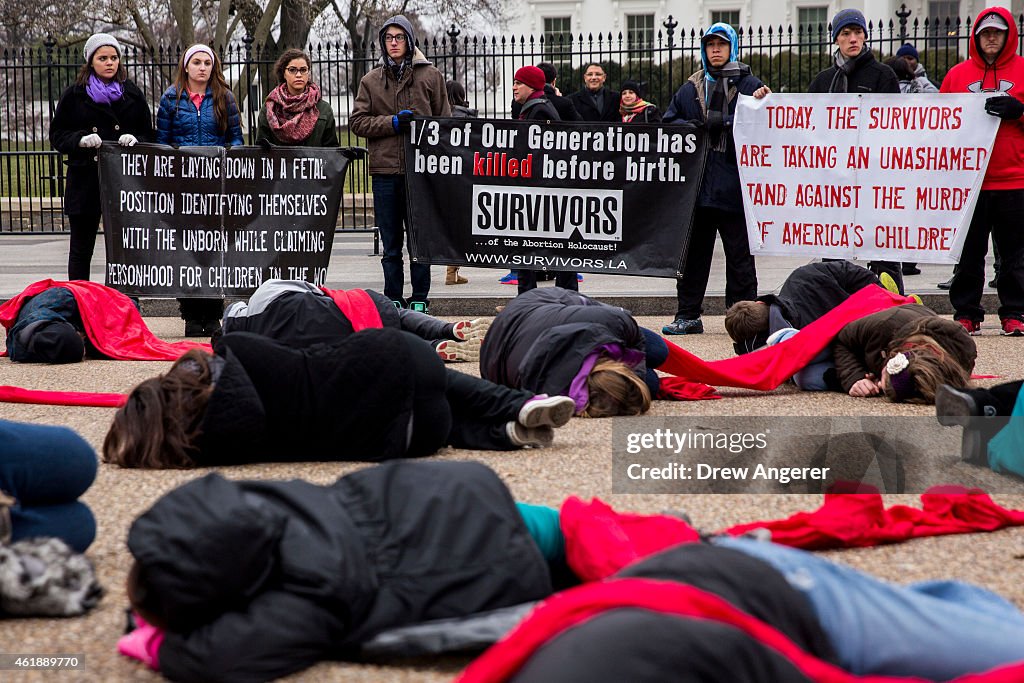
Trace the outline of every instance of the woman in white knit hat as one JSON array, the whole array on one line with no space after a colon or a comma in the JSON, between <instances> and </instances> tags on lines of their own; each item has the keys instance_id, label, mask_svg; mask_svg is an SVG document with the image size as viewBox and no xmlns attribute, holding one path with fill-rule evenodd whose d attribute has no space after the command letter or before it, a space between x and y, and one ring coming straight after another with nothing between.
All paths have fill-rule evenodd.
<instances>
[{"instance_id":1,"label":"woman in white knit hat","mask_svg":"<svg viewBox=\"0 0 1024 683\"><path fill-rule=\"evenodd\" d=\"M224 78L220 60L211 48L203 44L194 44L186 50L180 63L174 84L166 90L162 97L158 113L156 139L158 143L179 146L235 146L243 144L239 109L232 93ZM185 337L209 337L219 330L223 306L223 299L178 298L181 316L185 321Z\"/></svg>"},{"instance_id":2,"label":"woman in white knit hat","mask_svg":"<svg viewBox=\"0 0 1024 683\"><path fill-rule=\"evenodd\" d=\"M54 149L64 155L67 166L63 212L69 217L70 237L68 280L88 280L101 212L96 151L103 141L116 141L125 146L132 146L139 142L152 141L153 134L150 109L143 93L128 77L121 59L121 48L115 36L97 32L86 41L83 53L84 62L73 85L65 90L59 101L50 126L50 141Z\"/></svg>"}]
</instances>

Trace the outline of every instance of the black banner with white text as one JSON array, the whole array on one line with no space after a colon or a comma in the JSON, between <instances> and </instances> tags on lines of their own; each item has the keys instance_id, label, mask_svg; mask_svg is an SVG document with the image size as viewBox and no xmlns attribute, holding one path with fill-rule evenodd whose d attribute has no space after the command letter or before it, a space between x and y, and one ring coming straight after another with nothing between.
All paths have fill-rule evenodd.
<instances>
[{"instance_id":1,"label":"black banner with white text","mask_svg":"<svg viewBox=\"0 0 1024 683\"><path fill-rule=\"evenodd\" d=\"M340 149L276 147L268 151L257 147L172 147L161 145L139 145L129 148L104 143L98 155L107 258L106 285L130 295L182 296L197 297L249 296L264 280L276 278L305 280L319 285L325 282L348 160Z\"/></svg>"},{"instance_id":2,"label":"black banner with white text","mask_svg":"<svg viewBox=\"0 0 1024 683\"><path fill-rule=\"evenodd\" d=\"M702 173L705 151L705 134L688 126L652 126L636 124L564 123L427 118L415 120L405 144L411 255L427 263L486 267L675 277L683 262Z\"/></svg>"}]
</instances>

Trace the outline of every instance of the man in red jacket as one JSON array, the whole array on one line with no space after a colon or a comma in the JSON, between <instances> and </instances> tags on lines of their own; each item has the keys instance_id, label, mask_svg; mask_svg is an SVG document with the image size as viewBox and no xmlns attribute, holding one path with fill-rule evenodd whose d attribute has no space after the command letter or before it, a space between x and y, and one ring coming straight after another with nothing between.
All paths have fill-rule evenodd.
<instances>
[{"instance_id":1,"label":"man in red jacket","mask_svg":"<svg viewBox=\"0 0 1024 683\"><path fill-rule=\"evenodd\" d=\"M972 336L979 334L985 311L980 302L985 280L984 265L990 231L1003 263L995 281L1000 300L999 314L1004 335L1024 337L1024 232L1020 228L1020 218L1024 212L1024 59L1016 54L1018 31L1011 13L1002 6L984 9L977 17L968 46L968 59L952 68L943 81L940 92L947 93L973 92L992 92L985 104L986 113L1002 118L993 147L986 174L956 272L950 288L950 299L954 309L954 316Z\"/></svg>"}]
</instances>

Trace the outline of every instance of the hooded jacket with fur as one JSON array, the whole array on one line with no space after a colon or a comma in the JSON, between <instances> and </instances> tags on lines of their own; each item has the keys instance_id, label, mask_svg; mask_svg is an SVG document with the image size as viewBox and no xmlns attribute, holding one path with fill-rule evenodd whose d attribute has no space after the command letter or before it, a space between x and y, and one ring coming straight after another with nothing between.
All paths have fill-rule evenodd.
<instances>
[{"instance_id":1,"label":"hooded jacket with fur","mask_svg":"<svg viewBox=\"0 0 1024 683\"><path fill-rule=\"evenodd\" d=\"M382 54L379 64L361 79L356 99L349 118L350 131L367 139L370 175L405 174L406 168L403 139L393 126L392 117L402 110L410 110L418 117L446 117L451 115L444 76L432 64L415 45L415 35L411 24L404 16L398 15L385 20L378 34ZM401 77L397 78L388 64L386 46L382 40L388 26L398 26L407 36L406 45L411 52L411 60L401 72Z\"/></svg>"},{"instance_id":2,"label":"hooded jacket with fur","mask_svg":"<svg viewBox=\"0 0 1024 683\"><path fill-rule=\"evenodd\" d=\"M764 84L747 69L742 75L729 79L728 94L728 115L723 118L723 135L727 137L725 151L709 150L698 199L698 206L718 209L731 212L743 212L742 196L732 128L738 94L751 95ZM664 123L687 122L702 126L707 120L707 107L713 85L706 77L708 66L705 49L702 42L701 55L703 69L694 73L676 92L663 118ZM730 42L730 62L738 62L738 37L733 27L723 23L716 23L709 28L706 35L718 35Z\"/></svg>"},{"instance_id":3,"label":"hooded jacket with fur","mask_svg":"<svg viewBox=\"0 0 1024 683\"><path fill-rule=\"evenodd\" d=\"M1006 8L996 7L981 11L975 20L975 26L992 14L996 14L1004 20L1008 27L1007 41L994 64L988 64L980 53L975 35L968 43L968 59L952 68L945 77L940 89L941 93L991 92L994 96L1001 91L1024 102L1024 58L1016 54L1019 36L1016 21ZM981 190L1005 190L1024 189L1024 118L1014 121L1004 120L1000 123L983 184Z\"/></svg>"}]
</instances>

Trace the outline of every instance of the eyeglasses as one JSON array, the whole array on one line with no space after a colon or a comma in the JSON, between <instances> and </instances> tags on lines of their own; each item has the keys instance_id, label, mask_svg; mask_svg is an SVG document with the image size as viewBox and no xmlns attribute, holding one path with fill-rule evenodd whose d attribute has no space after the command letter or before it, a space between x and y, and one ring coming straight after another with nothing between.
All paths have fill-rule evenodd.
<instances>
[{"instance_id":1,"label":"eyeglasses","mask_svg":"<svg viewBox=\"0 0 1024 683\"><path fill-rule=\"evenodd\" d=\"M383 39L386 42L402 43L406 42L406 38L405 34L385 34Z\"/></svg>"},{"instance_id":2,"label":"eyeglasses","mask_svg":"<svg viewBox=\"0 0 1024 683\"><path fill-rule=\"evenodd\" d=\"M292 75L305 75L311 70L307 67L288 67L284 70Z\"/></svg>"}]
</instances>

